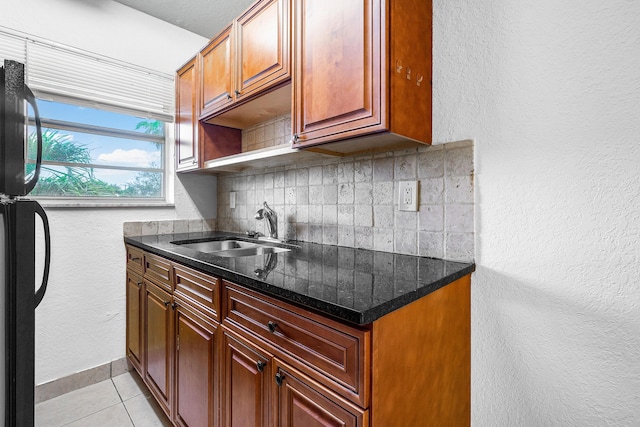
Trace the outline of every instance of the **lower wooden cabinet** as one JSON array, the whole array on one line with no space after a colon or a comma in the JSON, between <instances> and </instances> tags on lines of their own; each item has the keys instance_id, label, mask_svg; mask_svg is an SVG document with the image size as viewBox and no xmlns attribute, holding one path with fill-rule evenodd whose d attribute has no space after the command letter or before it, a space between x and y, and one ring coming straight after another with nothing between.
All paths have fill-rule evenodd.
<instances>
[{"instance_id":1,"label":"lower wooden cabinet","mask_svg":"<svg viewBox=\"0 0 640 427\"><path fill-rule=\"evenodd\" d=\"M138 264L128 265L126 290L127 316L127 356L173 424L182 427L361 427L470 425L470 276L465 276L430 294L363 326L349 325L175 263L166 259L166 273L159 284L158 269L140 274Z\"/></svg>"},{"instance_id":2,"label":"lower wooden cabinet","mask_svg":"<svg viewBox=\"0 0 640 427\"><path fill-rule=\"evenodd\" d=\"M229 427L265 427L270 425L295 427L326 426L362 427L368 424L368 411L363 410L335 394L285 363L279 360L263 349L223 327L224 354L222 399L223 403L221 425Z\"/></svg>"},{"instance_id":3,"label":"lower wooden cabinet","mask_svg":"<svg viewBox=\"0 0 640 427\"><path fill-rule=\"evenodd\" d=\"M361 409L341 398L285 364L276 360L274 368L275 395L276 425L282 427L357 427L368 426L368 411Z\"/></svg>"},{"instance_id":4,"label":"lower wooden cabinet","mask_svg":"<svg viewBox=\"0 0 640 427\"><path fill-rule=\"evenodd\" d=\"M232 333L223 329L224 340L223 394L222 425L230 427L253 427L270 426L269 421L273 413L271 401L272 378L272 355Z\"/></svg>"},{"instance_id":5,"label":"lower wooden cabinet","mask_svg":"<svg viewBox=\"0 0 640 427\"><path fill-rule=\"evenodd\" d=\"M149 281L145 281L145 326L144 330L145 338L145 363L144 378L151 391L166 414L171 418L172 388L173 332L173 310L171 306L172 300L171 295Z\"/></svg>"},{"instance_id":6,"label":"lower wooden cabinet","mask_svg":"<svg viewBox=\"0 0 640 427\"><path fill-rule=\"evenodd\" d=\"M176 425L185 427L214 426L218 409L218 368L218 324L214 321L176 298L175 313L175 392L174 421Z\"/></svg>"},{"instance_id":7,"label":"lower wooden cabinet","mask_svg":"<svg viewBox=\"0 0 640 427\"><path fill-rule=\"evenodd\" d=\"M126 290L126 322L126 353L132 365L140 375L143 375L144 369L142 364L144 358L143 354L144 344L144 308L145 288L143 278L134 272L127 270L126 279L127 283Z\"/></svg>"}]
</instances>

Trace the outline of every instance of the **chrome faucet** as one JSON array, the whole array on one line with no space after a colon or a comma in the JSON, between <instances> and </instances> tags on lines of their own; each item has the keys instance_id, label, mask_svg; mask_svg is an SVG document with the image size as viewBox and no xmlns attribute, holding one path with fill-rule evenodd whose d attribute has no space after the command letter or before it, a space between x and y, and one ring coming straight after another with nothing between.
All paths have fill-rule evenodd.
<instances>
[{"instance_id":1,"label":"chrome faucet","mask_svg":"<svg viewBox=\"0 0 640 427\"><path fill-rule=\"evenodd\" d=\"M259 209L255 215L254 218L258 220L262 220L266 218L267 229L269 234L269 238L277 239L277 216L276 212L271 209L265 200L263 204L263 208Z\"/></svg>"}]
</instances>

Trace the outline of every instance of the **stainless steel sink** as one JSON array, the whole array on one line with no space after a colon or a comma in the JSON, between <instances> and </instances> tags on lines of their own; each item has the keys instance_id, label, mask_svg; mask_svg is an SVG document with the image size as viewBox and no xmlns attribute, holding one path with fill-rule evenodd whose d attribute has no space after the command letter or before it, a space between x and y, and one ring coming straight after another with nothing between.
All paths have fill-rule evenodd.
<instances>
[{"instance_id":1,"label":"stainless steel sink","mask_svg":"<svg viewBox=\"0 0 640 427\"><path fill-rule=\"evenodd\" d=\"M243 248L252 248L258 245L255 243L236 240L215 240L213 241L206 241L190 243L172 242L174 244L180 245L181 247L195 250L201 252L209 253L214 252L231 250Z\"/></svg>"},{"instance_id":2,"label":"stainless steel sink","mask_svg":"<svg viewBox=\"0 0 640 427\"><path fill-rule=\"evenodd\" d=\"M234 257L253 256L270 254L274 253L287 252L292 249L272 246L260 245L255 247L235 249L218 251L213 253L213 255L221 257Z\"/></svg>"},{"instance_id":3,"label":"stainless steel sink","mask_svg":"<svg viewBox=\"0 0 640 427\"><path fill-rule=\"evenodd\" d=\"M211 240L199 241L187 240L170 242L173 244L200 252L207 253L221 257L238 257L263 255L291 251L291 248L279 246L273 243L269 243L262 241L258 242L254 242L239 240L233 238L225 239L216 238Z\"/></svg>"}]
</instances>

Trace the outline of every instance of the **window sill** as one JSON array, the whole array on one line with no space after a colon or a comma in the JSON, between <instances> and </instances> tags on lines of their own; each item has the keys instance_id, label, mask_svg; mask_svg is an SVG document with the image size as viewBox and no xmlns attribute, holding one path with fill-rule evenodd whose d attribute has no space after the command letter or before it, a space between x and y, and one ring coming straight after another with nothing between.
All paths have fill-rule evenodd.
<instances>
[{"instance_id":1,"label":"window sill","mask_svg":"<svg viewBox=\"0 0 640 427\"><path fill-rule=\"evenodd\" d=\"M47 198L32 197L44 208L66 209L89 208L173 208L176 204L163 201L150 201L142 199L120 200L110 200L90 199L84 200L57 198L53 199Z\"/></svg>"}]
</instances>

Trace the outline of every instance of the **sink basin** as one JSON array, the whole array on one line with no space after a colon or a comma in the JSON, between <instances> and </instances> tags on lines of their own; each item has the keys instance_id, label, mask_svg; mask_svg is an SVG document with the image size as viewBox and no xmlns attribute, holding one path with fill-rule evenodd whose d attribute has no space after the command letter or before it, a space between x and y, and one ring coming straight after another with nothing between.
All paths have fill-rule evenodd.
<instances>
[{"instance_id":1,"label":"sink basin","mask_svg":"<svg viewBox=\"0 0 640 427\"><path fill-rule=\"evenodd\" d=\"M270 254L274 253L287 252L292 249L272 246L260 245L255 247L254 247L225 250L214 252L213 255L221 257L234 257L253 256Z\"/></svg>"},{"instance_id":2,"label":"sink basin","mask_svg":"<svg viewBox=\"0 0 640 427\"><path fill-rule=\"evenodd\" d=\"M290 251L291 249L262 241L258 242L245 241L232 238L217 238L217 239L198 241L191 240L179 241L174 241L170 243L186 248L205 253L209 253L215 256L224 257L238 257L263 255Z\"/></svg>"},{"instance_id":3,"label":"sink basin","mask_svg":"<svg viewBox=\"0 0 640 427\"><path fill-rule=\"evenodd\" d=\"M243 248L253 248L258 245L255 243L237 240L216 240L214 241L206 241L189 243L173 242L171 243L179 245L182 247L195 250L201 252L209 253L214 252L231 250Z\"/></svg>"}]
</instances>

